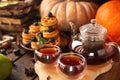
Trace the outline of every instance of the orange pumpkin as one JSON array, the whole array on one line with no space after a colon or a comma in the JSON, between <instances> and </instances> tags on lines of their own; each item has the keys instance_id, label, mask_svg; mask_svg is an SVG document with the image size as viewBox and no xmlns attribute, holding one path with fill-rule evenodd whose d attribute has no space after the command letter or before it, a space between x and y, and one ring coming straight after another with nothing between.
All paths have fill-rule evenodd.
<instances>
[{"instance_id":1,"label":"orange pumpkin","mask_svg":"<svg viewBox=\"0 0 120 80\"><path fill-rule=\"evenodd\" d=\"M103 26L107 29L107 36L108 40L113 41L119 43L120 46L120 21L119 23L120 17L120 1L118 0L112 0L114 1L109 1L105 3L99 7L97 12L96 15L96 19L97 23Z\"/></svg>"},{"instance_id":2,"label":"orange pumpkin","mask_svg":"<svg viewBox=\"0 0 120 80\"><path fill-rule=\"evenodd\" d=\"M46 15L50 12L52 12L53 15L56 16L57 20L58 18L58 28L62 31L70 31L69 21L70 21L74 22L77 27L78 28L83 25L87 23L93 18L95 18L95 15L98 7L95 3L91 2L87 2L90 0L86 1L88 0L43 0L40 7L40 11L41 17Z\"/></svg>"}]
</instances>

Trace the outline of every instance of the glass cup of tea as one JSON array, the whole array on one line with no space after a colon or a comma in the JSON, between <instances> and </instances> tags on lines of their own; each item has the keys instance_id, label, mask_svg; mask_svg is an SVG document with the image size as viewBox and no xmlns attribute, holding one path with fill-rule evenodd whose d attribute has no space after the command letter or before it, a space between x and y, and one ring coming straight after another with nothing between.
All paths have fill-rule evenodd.
<instances>
[{"instance_id":1,"label":"glass cup of tea","mask_svg":"<svg viewBox=\"0 0 120 80\"><path fill-rule=\"evenodd\" d=\"M45 44L41 46L40 47L40 48L36 50L35 51L34 55L35 61L39 61L44 64L50 64L55 63L61 52L61 49L57 46L55 45Z\"/></svg>"},{"instance_id":2,"label":"glass cup of tea","mask_svg":"<svg viewBox=\"0 0 120 80\"><path fill-rule=\"evenodd\" d=\"M83 76L84 76L86 71L87 65L85 58L81 55L76 53L65 53L61 55L60 56L58 59L56 68L59 75L61 75L61 77L64 77L71 80L77 80L83 78Z\"/></svg>"}]
</instances>

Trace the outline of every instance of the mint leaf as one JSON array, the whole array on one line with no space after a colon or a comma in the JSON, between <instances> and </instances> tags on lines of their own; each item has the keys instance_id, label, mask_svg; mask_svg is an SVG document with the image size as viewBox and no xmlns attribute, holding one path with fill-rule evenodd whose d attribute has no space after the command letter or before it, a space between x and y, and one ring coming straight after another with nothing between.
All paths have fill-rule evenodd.
<instances>
[{"instance_id":1,"label":"mint leaf","mask_svg":"<svg viewBox=\"0 0 120 80\"><path fill-rule=\"evenodd\" d=\"M46 40L44 38L40 37L39 38L38 42L41 44L45 44Z\"/></svg>"}]
</instances>

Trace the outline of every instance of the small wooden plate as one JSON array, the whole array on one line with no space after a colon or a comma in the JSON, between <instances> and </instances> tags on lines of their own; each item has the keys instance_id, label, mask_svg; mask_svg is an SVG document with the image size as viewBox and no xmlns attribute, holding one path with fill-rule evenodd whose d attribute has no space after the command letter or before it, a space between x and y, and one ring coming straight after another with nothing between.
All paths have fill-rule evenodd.
<instances>
[{"instance_id":1,"label":"small wooden plate","mask_svg":"<svg viewBox=\"0 0 120 80\"><path fill-rule=\"evenodd\" d=\"M45 67L45 65L38 61L37 61L34 66L35 70L35 71L39 77L40 80L47 80L47 78L50 78L50 80L70 80L70 79L63 77L60 76L61 73L57 73L56 68L55 67L51 67L49 66ZM106 72L110 70L112 68L112 64L108 63L103 63L105 64L97 65L89 65L87 66L87 70L85 76L80 80L95 80L96 78L97 77L101 74Z\"/></svg>"}]
</instances>

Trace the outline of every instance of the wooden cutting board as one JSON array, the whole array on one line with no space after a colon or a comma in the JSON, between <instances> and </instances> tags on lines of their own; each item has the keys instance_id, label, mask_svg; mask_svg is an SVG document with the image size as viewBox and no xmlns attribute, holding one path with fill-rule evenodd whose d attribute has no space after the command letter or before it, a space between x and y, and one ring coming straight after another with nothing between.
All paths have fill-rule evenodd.
<instances>
[{"instance_id":1,"label":"wooden cutting board","mask_svg":"<svg viewBox=\"0 0 120 80\"><path fill-rule=\"evenodd\" d=\"M47 80L47 79L49 75L50 80L72 80L65 77L61 76L60 77L60 73L57 73L56 68L55 66L47 65L47 66L38 61L37 61L34 66L36 74L39 76L39 80ZM85 76L80 80L95 80L98 75L99 77L99 75L108 71L112 68L112 64L108 63L103 63L105 64L97 65L89 65L87 66L87 70Z\"/></svg>"}]
</instances>

